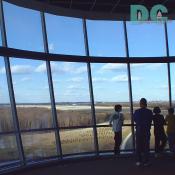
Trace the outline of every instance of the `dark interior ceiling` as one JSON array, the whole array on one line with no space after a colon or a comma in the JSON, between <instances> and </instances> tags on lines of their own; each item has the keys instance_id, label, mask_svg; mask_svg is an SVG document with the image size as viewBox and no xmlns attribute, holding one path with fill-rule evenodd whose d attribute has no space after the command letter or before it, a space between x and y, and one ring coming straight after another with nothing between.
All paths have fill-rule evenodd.
<instances>
[{"instance_id":1,"label":"dark interior ceiling","mask_svg":"<svg viewBox=\"0 0 175 175\"><path fill-rule=\"evenodd\" d=\"M42 11L59 15L67 16L71 16L83 18L96 19L108 19L129 20L130 16L130 5L139 4L139 5L143 5L146 7L150 10L154 5L161 4L167 7L169 19L175 19L175 0L4 0L24 7L31 8Z\"/></svg>"},{"instance_id":2,"label":"dark interior ceiling","mask_svg":"<svg viewBox=\"0 0 175 175\"><path fill-rule=\"evenodd\" d=\"M170 11L175 11L175 0L37 0L39 1L56 6L62 7L64 8L80 10L87 11L91 12L92 11L110 13L129 13L130 11L130 5L133 4L137 4L144 5L149 9L151 9L152 6L158 4L162 4L166 6L169 10ZM173 7L174 5L174 9Z\"/></svg>"}]
</instances>

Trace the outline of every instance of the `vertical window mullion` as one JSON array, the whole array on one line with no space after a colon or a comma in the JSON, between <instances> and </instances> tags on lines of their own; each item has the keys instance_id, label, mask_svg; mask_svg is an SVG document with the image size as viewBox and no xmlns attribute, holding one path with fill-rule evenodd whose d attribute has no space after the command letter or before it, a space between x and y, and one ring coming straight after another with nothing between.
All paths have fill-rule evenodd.
<instances>
[{"instance_id":1,"label":"vertical window mullion","mask_svg":"<svg viewBox=\"0 0 175 175\"><path fill-rule=\"evenodd\" d=\"M169 97L169 105L171 108L172 104L172 99L171 84L171 74L170 63L167 63L168 78L168 83ZM166 48L166 54L168 55L166 55L169 59L169 50L168 35L167 27L167 23L165 20L164 24L165 34Z\"/></svg>"},{"instance_id":2,"label":"vertical window mullion","mask_svg":"<svg viewBox=\"0 0 175 175\"><path fill-rule=\"evenodd\" d=\"M7 57L5 56L4 58L6 74L7 78L7 81L9 93L10 99L11 109L13 120L14 128L15 126L16 136L17 144L19 153L19 157L22 165L25 165L26 163L22 141L20 129L19 122L17 114L17 112L15 98L13 85L11 72L10 65L9 57ZM1 29L2 41L2 46L4 47L8 47L7 42L6 32L5 25L4 17L3 6L2 0L0 0L0 16L1 26L0 24Z\"/></svg>"},{"instance_id":3,"label":"vertical window mullion","mask_svg":"<svg viewBox=\"0 0 175 175\"><path fill-rule=\"evenodd\" d=\"M98 138L97 134L96 121L95 108L94 104L94 100L93 87L92 80L91 67L90 62L87 62L88 79L89 83L90 100L91 102L91 113L93 122L93 126L94 140L95 150L97 155L99 155L99 151ZM87 30L86 21L87 20L83 19L83 24L84 38L85 46L86 56L89 56L89 48L88 41Z\"/></svg>"},{"instance_id":4,"label":"vertical window mullion","mask_svg":"<svg viewBox=\"0 0 175 175\"><path fill-rule=\"evenodd\" d=\"M50 97L51 101L52 115L53 122L54 128L56 128L55 134L56 140L57 151L58 157L60 154L61 160L63 156L62 155L62 150L60 136L60 132L58 123L56 107L55 100L53 84L52 76L51 67L50 61L46 60L46 66L48 79L49 87ZM41 16L42 32L43 36L44 48L45 53L49 53L48 43L47 36L46 25L45 21L45 17L44 12L41 12Z\"/></svg>"},{"instance_id":5,"label":"vertical window mullion","mask_svg":"<svg viewBox=\"0 0 175 175\"><path fill-rule=\"evenodd\" d=\"M133 100L132 91L132 87L131 74L130 63L127 63L128 78L129 92L130 106L131 122L132 126L131 124L132 130L132 136L133 148L135 151L135 136L134 127L133 112ZM129 50L128 39L127 30L126 21L123 22L124 30L125 39L126 53L126 58L129 59Z\"/></svg>"}]
</instances>

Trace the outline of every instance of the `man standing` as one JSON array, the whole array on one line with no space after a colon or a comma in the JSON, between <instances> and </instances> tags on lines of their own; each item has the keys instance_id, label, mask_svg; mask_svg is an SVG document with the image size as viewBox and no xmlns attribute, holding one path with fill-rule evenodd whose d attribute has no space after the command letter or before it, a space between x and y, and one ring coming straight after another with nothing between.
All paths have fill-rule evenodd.
<instances>
[{"instance_id":1,"label":"man standing","mask_svg":"<svg viewBox=\"0 0 175 175\"><path fill-rule=\"evenodd\" d=\"M148 166L149 164L149 158L150 140L150 135L151 124L153 119L153 115L151 110L147 109L147 100L144 98L143 97L140 101L140 109L136 110L133 117L136 124L136 152L137 160L136 165L139 166L142 164L145 166Z\"/></svg>"}]
</instances>

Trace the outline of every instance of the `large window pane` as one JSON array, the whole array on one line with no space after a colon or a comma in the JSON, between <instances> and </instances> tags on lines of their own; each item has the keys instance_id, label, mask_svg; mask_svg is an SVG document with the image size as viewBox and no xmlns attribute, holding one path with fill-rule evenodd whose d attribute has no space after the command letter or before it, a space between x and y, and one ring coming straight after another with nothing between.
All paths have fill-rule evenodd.
<instances>
[{"instance_id":1,"label":"large window pane","mask_svg":"<svg viewBox=\"0 0 175 175\"><path fill-rule=\"evenodd\" d=\"M166 56L166 51L164 25L165 24L157 22L152 23L144 22L127 22L128 41L129 45L129 51L130 57L151 57Z\"/></svg>"},{"instance_id":2,"label":"large window pane","mask_svg":"<svg viewBox=\"0 0 175 175\"><path fill-rule=\"evenodd\" d=\"M46 24L48 37L49 51L52 53L56 53L70 55L85 55L84 40L83 30L82 19L66 17L61 16L57 16L49 14L46 14Z\"/></svg>"},{"instance_id":3,"label":"large window pane","mask_svg":"<svg viewBox=\"0 0 175 175\"><path fill-rule=\"evenodd\" d=\"M2 57L0 57L0 132L6 132L14 130L13 122L11 112L11 107L10 102L8 88L7 83L6 70L5 72L4 58Z\"/></svg>"},{"instance_id":4,"label":"large window pane","mask_svg":"<svg viewBox=\"0 0 175 175\"><path fill-rule=\"evenodd\" d=\"M56 148L55 133L51 131L49 132L33 132L23 133L22 135L22 139L25 155L27 159L40 159L42 158L55 156L57 155L56 150Z\"/></svg>"},{"instance_id":5,"label":"large window pane","mask_svg":"<svg viewBox=\"0 0 175 175\"><path fill-rule=\"evenodd\" d=\"M113 150L114 150L114 143L115 145L114 138L114 133L111 127L101 127L97 128L98 137L99 149L100 151ZM131 127L123 126L122 129L122 142L120 148L122 150L129 150L133 149L132 135L131 131Z\"/></svg>"},{"instance_id":6,"label":"large window pane","mask_svg":"<svg viewBox=\"0 0 175 175\"><path fill-rule=\"evenodd\" d=\"M5 165L7 163L14 162L19 159L18 151L17 147L16 138L14 135L1 135L0 138L0 166Z\"/></svg>"},{"instance_id":7,"label":"large window pane","mask_svg":"<svg viewBox=\"0 0 175 175\"><path fill-rule=\"evenodd\" d=\"M170 66L171 72L171 86L172 98L172 103L174 108L175 106L175 63L171 63L170 65L172 66Z\"/></svg>"},{"instance_id":8,"label":"large window pane","mask_svg":"<svg viewBox=\"0 0 175 175\"><path fill-rule=\"evenodd\" d=\"M0 31L0 46L2 46L2 40L1 33L1 29Z\"/></svg>"},{"instance_id":9,"label":"large window pane","mask_svg":"<svg viewBox=\"0 0 175 175\"><path fill-rule=\"evenodd\" d=\"M37 51L43 51L43 45L42 34L41 25L40 12L20 7L10 4L6 2L3 2L4 8L4 12L6 28L8 45L10 47L19 49Z\"/></svg>"},{"instance_id":10,"label":"large window pane","mask_svg":"<svg viewBox=\"0 0 175 175\"><path fill-rule=\"evenodd\" d=\"M10 62L11 64L12 77L13 81L15 97L17 105L17 109L20 125L21 130L30 129L49 128L53 126L52 121L51 112L50 97L49 92L48 81L46 71L46 65L45 61L41 61L22 59L11 58Z\"/></svg>"},{"instance_id":11,"label":"large window pane","mask_svg":"<svg viewBox=\"0 0 175 175\"><path fill-rule=\"evenodd\" d=\"M120 57L124 57L126 56L125 51L125 42L124 37L123 24L122 22L112 21L97 21L87 20L87 26L88 36L90 55L93 56L98 56L113 57L117 56Z\"/></svg>"},{"instance_id":12,"label":"large window pane","mask_svg":"<svg viewBox=\"0 0 175 175\"><path fill-rule=\"evenodd\" d=\"M79 129L65 130L61 130L60 133L62 148L63 154L71 154L87 152L94 152L94 144L93 129L91 128L82 128L84 129Z\"/></svg>"},{"instance_id":13,"label":"large window pane","mask_svg":"<svg viewBox=\"0 0 175 175\"><path fill-rule=\"evenodd\" d=\"M175 33L174 29L175 27L175 21L174 20L172 21L168 21L167 24L168 36L169 48L169 52L170 56L175 56L175 39L174 41Z\"/></svg>"},{"instance_id":14,"label":"large window pane","mask_svg":"<svg viewBox=\"0 0 175 175\"><path fill-rule=\"evenodd\" d=\"M97 124L109 124L109 119L110 115L114 112L114 105L117 104L121 104L123 107L123 111L125 118L125 123L130 123L131 115L130 117L129 106L130 106L129 101L128 81L127 70L127 64L115 64L109 63L105 64L97 63L93 63L95 64L91 64L92 70L92 77L94 93L95 107L96 116ZM133 79L135 81L139 81L139 78L134 76Z\"/></svg>"},{"instance_id":15,"label":"large window pane","mask_svg":"<svg viewBox=\"0 0 175 175\"><path fill-rule=\"evenodd\" d=\"M166 116L167 114L167 109L169 105L168 86L168 85L167 64L158 63L154 64L131 64L131 77L136 76L140 77L140 82L136 82L132 81L132 90L134 105L134 110L138 109L139 107L139 102L140 98L146 98L148 101L148 108L152 110L155 106L159 106L161 109L163 115ZM151 149L154 149L155 142L154 141L154 128L152 125L151 132L151 140L150 145Z\"/></svg>"},{"instance_id":16,"label":"large window pane","mask_svg":"<svg viewBox=\"0 0 175 175\"><path fill-rule=\"evenodd\" d=\"M132 79L132 90L134 105L135 109L139 107L139 100L143 97L147 99L148 101L148 107L153 110L153 107L158 106L162 109L162 113L165 115L167 113L167 109L169 105L168 86L168 85L167 64L157 63L155 64L131 64L131 77L137 76L140 80L141 81L133 81Z\"/></svg>"},{"instance_id":17,"label":"large window pane","mask_svg":"<svg viewBox=\"0 0 175 175\"><path fill-rule=\"evenodd\" d=\"M53 75L53 80L55 96L57 110L58 116L59 126L63 127L92 125L91 114L90 105L89 88L88 84L87 65L84 63L76 63L56 62L51 62L52 73Z\"/></svg>"}]
</instances>

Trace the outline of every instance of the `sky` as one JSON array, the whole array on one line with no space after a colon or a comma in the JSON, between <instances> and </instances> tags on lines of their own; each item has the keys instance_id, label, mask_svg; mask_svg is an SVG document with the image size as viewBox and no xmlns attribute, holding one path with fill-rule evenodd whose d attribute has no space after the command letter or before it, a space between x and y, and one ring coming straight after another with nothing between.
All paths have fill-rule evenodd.
<instances>
[{"instance_id":1,"label":"sky","mask_svg":"<svg viewBox=\"0 0 175 175\"><path fill-rule=\"evenodd\" d=\"M10 58L10 62L16 102L19 103L46 103L50 102L49 90L46 69L46 65L45 61L30 60L15 58ZM8 47L27 50L44 52L41 26L40 13L36 11L15 6L4 1L4 12L7 37ZM54 90L56 102L90 102L87 68L87 63L78 63L60 62L52 61L51 64L53 79ZM52 14L45 14L47 34L50 53L56 53L70 55L85 55L83 28L81 19L51 15ZM98 63L91 63L94 95L94 100L104 102L128 102L129 98L127 72L126 64ZM107 57L121 57L125 59L126 55L124 38L123 23L119 21L103 21L87 20L87 28L90 56ZM158 63L156 64L132 64L131 69L133 101L137 101L143 96L152 101L168 101L168 88L167 65ZM127 22L127 26L129 50L130 57L153 57L166 56L166 52L164 31L164 27L162 23L144 22L140 23L132 22ZM9 98L3 57L0 57L0 103L9 103ZM171 57L175 55L175 21L168 21L168 28L169 49ZM172 96L175 101L175 95L174 91L175 85L174 74L175 76L175 64L171 63ZM0 41L1 44L1 36Z\"/></svg>"}]
</instances>

